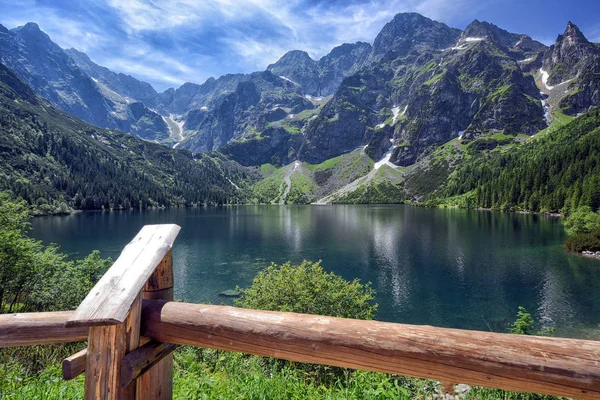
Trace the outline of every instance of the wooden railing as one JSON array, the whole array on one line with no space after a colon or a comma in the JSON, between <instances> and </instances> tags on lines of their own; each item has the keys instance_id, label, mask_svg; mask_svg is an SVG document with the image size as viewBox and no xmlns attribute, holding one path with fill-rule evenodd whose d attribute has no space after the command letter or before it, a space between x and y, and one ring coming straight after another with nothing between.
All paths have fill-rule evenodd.
<instances>
[{"instance_id":1,"label":"wooden railing","mask_svg":"<svg viewBox=\"0 0 600 400\"><path fill-rule=\"evenodd\" d=\"M143 228L75 311L0 315L0 347L83 341L87 339L88 347L63 361L63 378L71 379L85 372L85 399L170 399L172 395L173 351L179 344L242 352L294 361L400 374L414 377L440 380L446 388L461 383L524 392L531 392L585 399L600 399L600 343L594 341L514 335L327 317L323 316L241 309L233 307L189 304L173 302L173 268L171 248L180 229L175 225L151 225Z\"/></svg>"}]
</instances>

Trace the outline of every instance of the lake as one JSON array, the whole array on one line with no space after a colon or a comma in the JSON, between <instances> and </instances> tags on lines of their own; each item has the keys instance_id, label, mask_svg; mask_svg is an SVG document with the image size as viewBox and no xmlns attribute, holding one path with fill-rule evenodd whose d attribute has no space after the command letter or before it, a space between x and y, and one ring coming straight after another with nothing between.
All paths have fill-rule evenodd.
<instances>
[{"instance_id":1,"label":"lake","mask_svg":"<svg viewBox=\"0 0 600 400\"><path fill-rule=\"evenodd\" d=\"M96 248L105 256L117 258L121 250L145 224L175 223L183 227L174 247L175 297L184 301L232 304L232 300L218 296L221 291L250 285L256 274L271 262L321 260L324 268L348 279L358 278L364 282L372 282L379 305L378 320L480 330L506 331L508 322L515 320L518 305L525 306L537 319L557 329L556 336L600 339L600 261L568 254L563 249L565 234L560 218L539 215L451 209L432 209L398 205L350 205L308 206L244 206L211 208L79 213L67 216L34 218L32 235L46 243L54 242L75 258L83 257Z\"/></svg>"}]
</instances>

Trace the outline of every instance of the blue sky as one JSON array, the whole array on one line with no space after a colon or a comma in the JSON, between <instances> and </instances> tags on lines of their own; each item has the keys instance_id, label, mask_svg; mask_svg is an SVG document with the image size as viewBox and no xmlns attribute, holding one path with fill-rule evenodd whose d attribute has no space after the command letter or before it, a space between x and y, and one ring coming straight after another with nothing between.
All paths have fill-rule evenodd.
<instances>
[{"instance_id":1,"label":"blue sky","mask_svg":"<svg viewBox=\"0 0 600 400\"><path fill-rule=\"evenodd\" d=\"M87 53L94 61L115 71L126 73L150 83L159 91L188 81L202 83L209 77L223 74L261 70L289 50L301 48L317 59L337 45L345 42L366 41L371 43L381 28L398 12L414 11L462 30L474 19L486 20L515 33L525 33L547 44L552 43L558 34L563 32L569 19L577 24L590 40L600 42L600 0L390 0L386 1L328 0L80 0L0 0L0 22L10 29L34 21L56 42L64 48L74 47Z\"/></svg>"}]
</instances>

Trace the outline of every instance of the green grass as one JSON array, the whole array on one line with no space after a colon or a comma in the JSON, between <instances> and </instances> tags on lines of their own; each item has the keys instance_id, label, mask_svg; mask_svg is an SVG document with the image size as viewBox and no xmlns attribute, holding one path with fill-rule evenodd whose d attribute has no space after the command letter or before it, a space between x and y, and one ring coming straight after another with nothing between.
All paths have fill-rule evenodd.
<instances>
[{"instance_id":1,"label":"green grass","mask_svg":"<svg viewBox=\"0 0 600 400\"><path fill-rule=\"evenodd\" d=\"M442 389L438 382L383 373L349 370L302 364L242 354L184 346L176 350L173 375L173 399L189 399L293 399L353 400L372 399L395 399L402 400L431 398ZM57 400L84 398L84 374L71 381L62 380L60 363L63 358L80 348L81 345L38 346L0 350L0 399L32 399ZM464 397L470 400L550 400L559 398L548 396L515 393L492 389L473 387Z\"/></svg>"},{"instance_id":2,"label":"green grass","mask_svg":"<svg viewBox=\"0 0 600 400\"><path fill-rule=\"evenodd\" d=\"M429 86L433 85L436 82L445 74L443 72L434 76L430 79L428 81L424 82L424 85Z\"/></svg>"},{"instance_id":3,"label":"green grass","mask_svg":"<svg viewBox=\"0 0 600 400\"><path fill-rule=\"evenodd\" d=\"M575 119L574 117L569 116L565 114L559 109L555 109L552 114L552 115L558 123L560 126L565 125L569 123Z\"/></svg>"},{"instance_id":4,"label":"green grass","mask_svg":"<svg viewBox=\"0 0 600 400\"><path fill-rule=\"evenodd\" d=\"M337 168L342 165L344 161L350 154L351 153L344 154L327 160L319 164L305 164L306 168L313 172L320 171Z\"/></svg>"},{"instance_id":5,"label":"green grass","mask_svg":"<svg viewBox=\"0 0 600 400\"><path fill-rule=\"evenodd\" d=\"M277 171L277 167L269 163L268 163L260 166L261 174L264 178L268 177L276 171Z\"/></svg>"},{"instance_id":6,"label":"green grass","mask_svg":"<svg viewBox=\"0 0 600 400\"><path fill-rule=\"evenodd\" d=\"M298 204L309 203L312 199L311 193L318 190L318 186L308 177L302 173L302 170L297 170L290 178L291 184L291 188L286 201L291 204Z\"/></svg>"},{"instance_id":7,"label":"green grass","mask_svg":"<svg viewBox=\"0 0 600 400\"><path fill-rule=\"evenodd\" d=\"M271 173L265 178L256 183L253 187L253 191L256 203L263 204L274 204L278 203L280 195L282 194L280 188L285 176L283 168L276 169L274 170L267 166L271 164L265 164L265 170L271 170Z\"/></svg>"}]
</instances>

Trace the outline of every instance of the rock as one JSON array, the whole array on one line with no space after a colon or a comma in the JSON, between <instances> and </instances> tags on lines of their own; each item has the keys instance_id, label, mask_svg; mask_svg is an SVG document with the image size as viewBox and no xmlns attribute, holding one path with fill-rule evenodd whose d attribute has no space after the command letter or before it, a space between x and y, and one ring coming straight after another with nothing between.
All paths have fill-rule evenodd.
<instances>
[{"instance_id":1,"label":"rock","mask_svg":"<svg viewBox=\"0 0 600 400\"><path fill-rule=\"evenodd\" d=\"M219 293L219 296L228 297L237 297L241 296L241 292L233 289L229 289Z\"/></svg>"}]
</instances>

